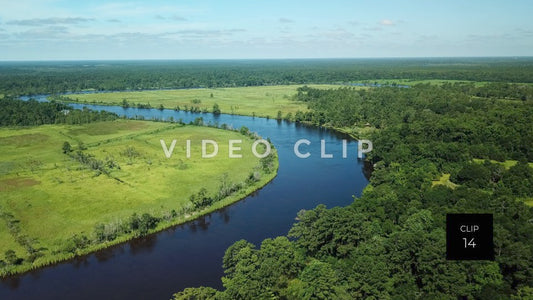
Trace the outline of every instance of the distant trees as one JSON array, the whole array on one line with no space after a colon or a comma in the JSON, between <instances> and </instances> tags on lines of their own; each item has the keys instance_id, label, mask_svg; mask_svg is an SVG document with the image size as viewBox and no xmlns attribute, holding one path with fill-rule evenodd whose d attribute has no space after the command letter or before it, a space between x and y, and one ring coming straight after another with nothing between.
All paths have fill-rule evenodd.
<instances>
[{"instance_id":1,"label":"distant trees","mask_svg":"<svg viewBox=\"0 0 533 300\"><path fill-rule=\"evenodd\" d=\"M525 101L531 98L531 88L516 89L510 84L501 82L532 83L533 65L531 58L494 59L490 58L472 58L440 59L428 59L366 60L362 59L271 61L257 61L199 62L145 62L132 64L119 62L111 62L104 67L86 63L72 62L66 66L55 63L35 64L30 63L4 64L0 67L0 94L12 95L53 94L64 92L93 89L99 91L181 88L252 86L316 83L329 83L363 81L382 79L398 79L407 78L415 80L434 79L444 79L482 81L490 81L495 83L488 88L476 90L475 94L481 97L503 97Z\"/></svg>"},{"instance_id":2,"label":"distant trees","mask_svg":"<svg viewBox=\"0 0 533 300\"><path fill-rule=\"evenodd\" d=\"M47 124L84 124L99 121L107 121L117 119L117 115L113 113L101 111L92 111L88 109L78 110L73 109L67 105L54 102L38 102L33 100L23 101L13 98L5 97L0 100L0 107L3 107L0 111L0 126L33 126Z\"/></svg>"}]
</instances>

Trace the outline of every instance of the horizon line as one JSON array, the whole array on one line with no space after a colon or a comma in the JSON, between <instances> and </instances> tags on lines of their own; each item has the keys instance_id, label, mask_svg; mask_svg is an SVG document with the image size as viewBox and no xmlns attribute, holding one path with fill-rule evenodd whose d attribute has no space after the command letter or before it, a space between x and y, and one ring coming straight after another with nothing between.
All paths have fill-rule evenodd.
<instances>
[{"instance_id":1,"label":"horizon line","mask_svg":"<svg viewBox=\"0 0 533 300\"><path fill-rule=\"evenodd\" d=\"M276 58L242 58L105 58L95 59L91 58L83 59L9 59L0 59L0 63L7 62L84 62L107 61L231 61L270 60L272 61L277 60L281 61L282 60L359 60L366 59L370 60L403 59L467 59L494 58L517 59L533 58L533 55L529 56L515 55L510 55L508 56L405 56L371 57L304 57L296 58L298 57Z\"/></svg>"}]
</instances>

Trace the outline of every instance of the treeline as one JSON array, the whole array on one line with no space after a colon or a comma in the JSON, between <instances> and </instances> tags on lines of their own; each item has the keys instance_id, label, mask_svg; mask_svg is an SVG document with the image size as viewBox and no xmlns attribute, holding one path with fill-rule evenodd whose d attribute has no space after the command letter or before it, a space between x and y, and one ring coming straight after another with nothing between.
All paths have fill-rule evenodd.
<instances>
[{"instance_id":1,"label":"treeline","mask_svg":"<svg viewBox=\"0 0 533 300\"><path fill-rule=\"evenodd\" d=\"M377 128L381 134L374 137L374 144L382 151L373 151L374 161L395 162L406 162L413 156L421 159L429 157L441 167L474 158L484 158L502 161L508 159L533 161L533 113L531 101L514 100L488 99L473 97L467 84L448 84L441 86L425 84L405 89L390 87L364 89L344 88L336 90L322 90L305 87L300 88L296 99L308 102L311 112L301 114L295 121L306 121L316 125L329 125L335 127L358 128L368 126ZM407 140L410 147L405 146Z\"/></svg>"},{"instance_id":2,"label":"treeline","mask_svg":"<svg viewBox=\"0 0 533 300\"><path fill-rule=\"evenodd\" d=\"M310 89L307 85L297 89L298 93L294 98L299 101L310 102L309 106L314 109L304 112L298 110L295 114L289 113L283 115L283 111L278 111L276 119L298 122L303 122L317 126L331 125L335 127L368 126L371 124L363 121L368 116L363 116L359 114L347 113L343 113L341 109L356 109L363 112L370 112L370 108L375 106L370 103L361 103L360 108L353 105L345 106L345 101L351 102L351 99L345 97L341 98L331 95L330 99L323 98L319 101L309 101L313 99L329 92L317 89ZM459 82L461 83L446 83L440 84L441 88L449 92L453 92L459 95L461 99L466 99L466 97L477 98L484 98L492 101L501 100L513 100L525 102L529 105L533 103L533 85L501 83L489 83L478 85L471 83ZM440 112L448 108L446 104L441 103L439 108L435 107ZM418 93L423 85L427 86L430 84L417 84L418 88L412 93ZM367 91L360 91L359 95L353 95L353 97L364 97ZM399 91L400 94L410 97L407 92ZM396 88L398 87L394 85L383 87ZM372 115L376 113L374 109ZM382 124L377 124L378 128Z\"/></svg>"},{"instance_id":3,"label":"treeline","mask_svg":"<svg viewBox=\"0 0 533 300\"><path fill-rule=\"evenodd\" d=\"M222 279L225 290L219 291L206 287L186 289L174 295L175 299L513 299L531 299L533 294L533 209L523 202L533 197L533 170L526 161L531 159L533 109L529 103L512 100L477 99L457 86L450 89L437 86L421 85L406 89L384 87L361 90L346 88L326 91L311 89L302 90L298 98L308 102L314 113L320 113L328 124L348 127L368 123L377 128L368 138L373 141L374 149L366 158L375 166L370 182L363 195L348 206L328 209L322 205L312 210L300 212L288 238L280 237L263 241L259 248L245 241L239 241L227 249L223 261L225 275ZM446 213L492 213L494 218L495 261L446 261ZM478 160L472 158L519 159L515 165L507 169L500 163ZM451 181L446 184L434 182L444 174L450 174Z\"/></svg>"},{"instance_id":4,"label":"treeline","mask_svg":"<svg viewBox=\"0 0 533 300\"><path fill-rule=\"evenodd\" d=\"M85 108L82 110L76 110L65 104L54 102L40 102L33 100L24 101L8 97L0 99L0 126L33 126L47 124L84 124L99 121L108 121L118 118L117 114L103 111L93 111Z\"/></svg>"},{"instance_id":5,"label":"treeline","mask_svg":"<svg viewBox=\"0 0 533 300\"><path fill-rule=\"evenodd\" d=\"M289 84L322 83L336 83L380 79L400 79L409 78L414 80L441 79L504 82L533 82L533 60L529 58L437 58L416 59L326 59L304 60L232 60L210 61L150 61L52 62L3 62L0 66L0 92L9 95L53 94L71 91L96 90L100 91L216 87L255 86Z\"/></svg>"}]
</instances>

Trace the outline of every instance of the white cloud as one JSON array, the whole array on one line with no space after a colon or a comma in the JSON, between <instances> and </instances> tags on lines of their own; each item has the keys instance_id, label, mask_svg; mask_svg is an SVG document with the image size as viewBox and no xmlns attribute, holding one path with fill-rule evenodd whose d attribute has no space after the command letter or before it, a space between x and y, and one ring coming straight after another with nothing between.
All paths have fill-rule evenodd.
<instances>
[{"instance_id":1,"label":"white cloud","mask_svg":"<svg viewBox=\"0 0 533 300\"><path fill-rule=\"evenodd\" d=\"M280 17L282 18L279 18L279 22L282 23L293 23L294 21L290 19L284 17Z\"/></svg>"},{"instance_id":2,"label":"white cloud","mask_svg":"<svg viewBox=\"0 0 533 300\"><path fill-rule=\"evenodd\" d=\"M187 21L187 19L185 17L175 14L169 17L166 17L158 14L158 15L155 16L155 19L160 20L165 20L182 21Z\"/></svg>"},{"instance_id":3,"label":"white cloud","mask_svg":"<svg viewBox=\"0 0 533 300\"><path fill-rule=\"evenodd\" d=\"M67 27L63 26L48 26L46 27L38 27L14 34L18 39L29 40L33 41L44 40L54 40L70 38L73 36L69 32Z\"/></svg>"},{"instance_id":4,"label":"white cloud","mask_svg":"<svg viewBox=\"0 0 533 300\"><path fill-rule=\"evenodd\" d=\"M186 21L188 20L184 17L177 15L172 15L174 16L170 17L171 20L178 21Z\"/></svg>"},{"instance_id":5,"label":"white cloud","mask_svg":"<svg viewBox=\"0 0 533 300\"><path fill-rule=\"evenodd\" d=\"M385 26L392 26L396 24L392 21L393 20L388 19L384 19L380 21L379 24Z\"/></svg>"}]
</instances>

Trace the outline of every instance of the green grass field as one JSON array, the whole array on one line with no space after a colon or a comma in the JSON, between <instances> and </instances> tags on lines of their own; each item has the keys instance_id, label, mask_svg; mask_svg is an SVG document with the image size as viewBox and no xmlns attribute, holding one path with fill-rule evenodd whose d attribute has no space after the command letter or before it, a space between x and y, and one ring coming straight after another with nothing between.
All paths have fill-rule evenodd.
<instances>
[{"instance_id":1,"label":"green grass field","mask_svg":"<svg viewBox=\"0 0 533 300\"><path fill-rule=\"evenodd\" d=\"M433 180L432 182L432 186L441 185L447 186L448 187L452 189L455 189L457 186L458 185L450 181L450 178L451 174L447 173L446 174L442 174L442 176L436 180Z\"/></svg>"},{"instance_id":2,"label":"green grass field","mask_svg":"<svg viewBox=\"0 0 533 300\"><path fill-rule=\"evenodd\" d=\"M259 160L251 152L252 139L235 132L212 128L143 121L119 120L78 126L72 125L46 125L37 127L17 129L0 128L0 241L0 261L6 250L13 249L19 257L26 258L27 252L16 240L17 235L24 235L33 240L33 247L45 247L44 256L39 258L31 265L23 265L15 271L19 271L68 257L59 253L68 238L81 233L91 236L97 223L121 222L133 214L148 213L157 217L166 217L172 211L191 205L189 196L204 187L211 193L217 193L224 175L231 184L245 181L248 175L255 170L261 174L261 179L252 186L248 186L202 212L208 212L240 199L272 179L276 172L266 174L259 167ZM75 153L81 141L86 148L83 152L105 162L112 161L121 168L110 168L109 175L101 174L62 152L64 141L70 142ZM219 154L211 159L201 158L201 139L210 139L218 142ZM228 159L228 143L230 139L242 139L241 159ZM172 156L166 159L159 139L164 139L169 148L173 139L178 140ZM190 219L191 214L162 222L156 230ZM13 234L14 228L9 228L7 215L11 215L20 233ZM191 158L186 157L186 139L191 139ZM101 245L93 245L85 252L104 247Z\"/></svg>"},{"instance_id":3,"label":"green grass field","mask_svg":"<svg viewBox=\"0 0 533 300\"><path fill-rule=\"evenodd\" d=\"M499 162L495 160L490 160L491 163L495 163L499 164L505 168L506 169L508 169L513 166L517 164L517 161L515 160L507 160L503 162ZM484 161L484 159L473 159L474 162L482 164ZM533 163L529 163L529 166L533 168Z\"/></svg>"},{"instance_id":4,"label":"green grass field","mask_svg":"<svg viewBox=\"0 0 533 300\"><path fill-rule=\"evenodd\" d=\"M201 89L162 90L152 91L126 92L100 93L88 94L72 94L67 97L81 102L102 104L121 105L124 99L132 106L139 104L149 104L156 109L162 104L165 108L174 109L178 106L182 109L186 107L196 106L211 112L215 103L219 105L221 113L265 117L276 118L278 111L282 111L284 117L288 113L295 114L298 110L307 111L308 109L305 103L298 102L291 100L293 95L297 94L297 88L302 85L287 85L283 86L271 86ZM328 89L340 87L337 85L308 85L311 87Z\"/></svg>"},{"instance_id":5,"label":"green grass field","mask_svg":"<svg viewBox=\"0 0 533 300\"><path fill-rule=\"evenodd\" d=\"M442 79L427 79L423 80L411 79L377 79L373 80L363 80L359 82L361 83L372 84L376 83L380 84L389 85L395 84L412 86L418 84L424 84L441 85L447 83L453 84L456 83L470 83L477 87L483 86L491 82L481 81L458 80ZM533 85L530 83L518 83L521 85Z\"/></svg>"},{"instance_id":6,"label":"green grass field","mask_svg":"<svg viewBox=\"0 0 533 300\"><path fill-rule=\"evenodd\" d=\"M418 80L412 79L378 79L374 80L364 80L360 83L374 84L374 83L386 85L398 84L399 85L406 85L410 86L418 84L426 84L441 85L445 83L452 83L450 84L459 83L471 83L477 86L482 86L487 84L488 82L473 81L461 80L457 80L435 79Z\"/></svg>"}]
</instances>

